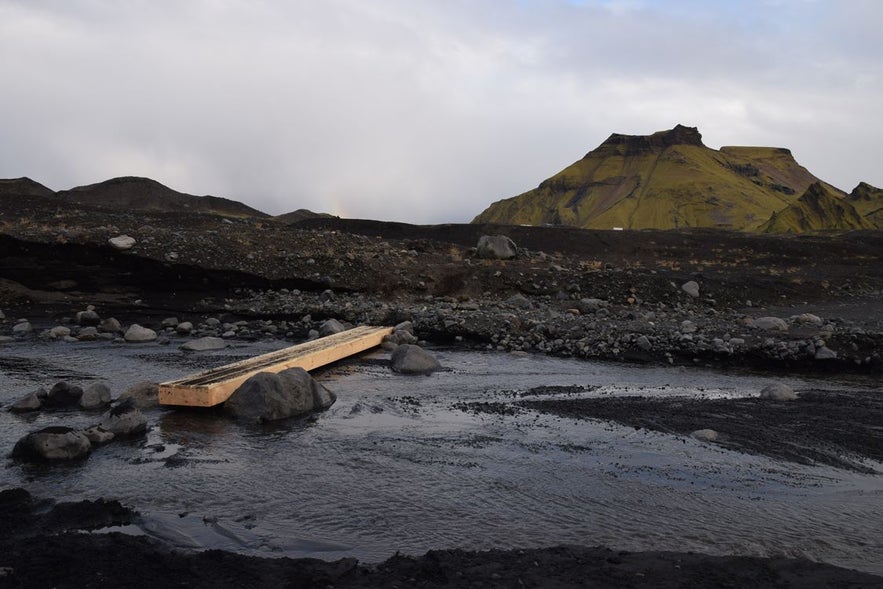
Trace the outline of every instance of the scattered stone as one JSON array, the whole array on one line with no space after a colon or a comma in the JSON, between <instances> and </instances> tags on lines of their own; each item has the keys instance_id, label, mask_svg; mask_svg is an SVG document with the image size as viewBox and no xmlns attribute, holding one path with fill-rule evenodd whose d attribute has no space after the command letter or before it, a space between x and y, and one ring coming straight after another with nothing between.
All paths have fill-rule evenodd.
<instances>
[{"instance_id":1,"label":"scattered stone","mask_svg":"<svg viewBox=\"0 0 883 589\"><path fill-rule=\"evenodd\" d=\"M119 321L115 318L111 317L101 321L98 326L98 330L105 333L122 333L122 327Z\"/></svg>"},{"instance_id":2,"label":"scattered stone","mask_svg":"<svg viewBox=\"0 0 883 589\"><path fill-rule=\"evenodd\" d=\"M12 458L24 460L52 461L61 460L76 460L87 456L91 450L91 444L87 436L82 432L68 427L52 426L27 434L16 443L12 452Z\"/></svg>"},{"instance_id":3,"label":"scattered stone","mask_svg":"<svg viewBox=\"0 0 883 589\"><path fill-rule=\"evenodd\" d=\"M603 308L606 308L608 305L607 301L597 298L581 298L577 304L577 307L582 314L594 313Z\"/></svg>"},{"instance_id":4,"label":"scattered stone","mask_svg":"<svg viewBox=\"0 0 883 589\"><path fill-rule=\"evenodd\" d=\"M65 337L70 336L71 332L71 328L64 326L55 326L47 332L48 337L52 339L62 339Z\"/></svg>"},{"instance_id":5,"label":"scattered stone","mask_svg":"<svg viewBox=\"0 0 883 589\"><path fill-rule=\"evenodd\" d=\"M524 309L529 308L533 306L531 302L527 297L520 293L518 293L506 299L505 303L512 306L520 309Z\"/></svg>"},{"instance_id":6,"label":"scattered stone","mask_svg":"<svg viewBox=\"0 0 883 589\"><path fill-rule=\"evenodd\" d=\"M797 399L797 393L788 385L780 383L775 383L765 386L760 392L760 398L765 399L779 401L792 401Z\"/></svg>"},{"instance_id":7,"label":"scattered stone","mask_svg":"<svg viewBox=\"0 0 883 589\"><path fill-rule=\"evenodd\" d=\"M645 351L649 351L652 350L652 344L649 340L645 335L641 335L636 339L635 343L637 347Z\"/></svg>"},{"instance_id":8,"label":"scattered stone","mask_svg":"<svg viewBox=\"0 0 883 589\"><path fill-rule=\"evenodd\" d=\"M223 338L211 336L208 336L187 342L180 346L180 349L186 351L206 351L223 349L229 346L228 344Z\"/></svg>"},{"instance_id":9,"label":"scattered stone","mask_svg":"<svg viewBox=\"0 0 883 589\"><path fill-rule=\"evenodd\" d=\"M824 324L824 320L820 317L814 314L808 313L804 313L794 318L795 322L800 324L820 326Z\"/></svg>"},{"instance_id":10,"label":"scattered stone","mask_svg":"<svg viewBox=\"0 0 883 589\"><path fill-rule=\"evenodd\" d=\"M119 235L108 240L109 245L114 248L118 250L123 251L131 249L136 243L135 239L127 235Z\"/></svg>"},{"instance_id":11,"label":"scattered stone","mask_svg":"<svg viewBox=\"0 0 883 589\"><path fill-rule=\"evenodd\" d=\"M109 387L103 383L93 383L84 390L79 402L79 406L83 409L88 410L93 410L103 408L110 404L111 400L111 392Z\"/></svg>"},{"instance_id":12,"label":"scattered stone","mask_svg":"<svg viewBox=\"0 0 883 589\"><path fill-rule=\"evenodd\" d=\"M700 294L700 289L699 284L695 281L688 281L681 286L681 290L682 290L690 296L694 298L698 298Z\"/></svg>"},{"instance_id":13,"label":"scattered stone","mask_svg":"<svg viewBox=\"0 0 883 589\"><path fill-rule=\"evenodd\" d=\"M98 326L101 320L97 312L92 309L88 309L86 310L77 312L75 317L78 325L85 326Z\"/></svg>"},{"instance_id":14,"label":"scattered stone","mask_svg":"<svg viewBox=\"0 0 883 589\"><path fill-rule=\"evenodd\" d=\"M319 333L320 337L323 337L346 331L346 327L342 323L336 319L329 319L322 323L319 329Z\"/></svg>"},{"instance_id":15,"label":"scattered stone","mask_svg":"<svg viewBox=\"0 0 883 589\"><path fill-rule=\"evenodd\" d=\"M786 321L777 317L760 317L753 320L752 325L755 329L759 329L767 331L779 331L784 332L788 331L788 326Z\"/></svg>"},{"instance_id":16,"label":"scattered stone","mask_svg":"<svg viewBox=\"0 0 883 589\"><path fill-rule=\"evenodd\" d=\"M399 373L408 374L429 374L441 369L441 365L437 359L422 348L418 346L409 344L401 344L392 352L391 359L392 370Z\"/></svg>"},{"instance_id":17,"label":"scattered stone","mask_svg":"<svg viewBox=\"0 0 883 589\"><path fill-rule=\"evenodd\" d=\"M188 321L180 322L176 327L176 332L180 335L188 335L192 332L193 328L193 324Z\"/></svg>"},{"instance_id":18,"label":"scattered stone","mask_svg":"<svg viewBox=\"0 0 883 589\"><path fill-rule=\"evenodd\" d=\"M30 322L26 320L21 320L15 324L12 329L13 334L19 336L28 334L34 331Z\"/></svg>"},{"instance_id":19,"label":"scattered stone","mask_svg":"<svg viewBox=\"0 0 883 589\"><path fill-rule=\"evenodd\" d=\"M107 443L113 440L115 437L114 433L106 430L99 425L95 425L83 431L83 433L89 440L93 446Z\"/></svg>"},{"instance_id":20,"label":"scattered stone","mask_svg":"<svg viewBox=\"0 0 883 589\"><path fill-rule=\"evenodd\" d=\"M66 409L78 407L82 396L84 392L81 387L62 381L55 384L49 391L43 402L43 407L50 409Z\"/></svg>"},{"instance_id":21,"label":"scattered stone","mask_svg":"<svg viewBox=\"0 0 883 589\"><path fill-rule=\"evenodd\" d=\"M830 360L835 359L838 357L837 353L826 346L822 346L816 350L814 357L817 360Z\"/></svg>"},{"instance_id":22,"label":"scattered stone","mask_svg":"<svg viewBox=\"0 0 883 589\"><path fill-rule=\"evenodd\" d=\"M143 433L147 430L147 422L146 418L143 414L136 406L134 399L127 399L108 411L103 415L98 427L112 433L116 436L131 436Z\"/></svg>"},{"instance_id":23,"label":"scattered stone","mask_svg":"<svg viewBox=\"0 0 883 589\"><path fill-rule=\"evenodd\" d=\"M143 327L137 324L132 324L126 331L124 337L125 341L131 343L141 343L153 341L157 339L157 333L151 329Z\"/></svg>"},{"instance_id":24,"label":"scattered stone","mask_svg":"<svg viewBox=\"0 0 883 589\"><path fill-rule=\"evenodd\" d=\"M477 247L477 254L480 259L494 259L503 260L515 258L517 254L517 247L513 240L506 236L502 235L484 235L480 237Z\"/></svg>"},{"instance_id":25,"label":"scattered stone","mask_svg":"<svg viewBox=\"0 0 883 589\"><path fill-rule=\"evenodd\" d=\"M695 439L706 442L716 442L719 436L718 432L712 429L700 429L692 432L690 435Z\"/></svg>"},{"instance_id":26,"label":"scattered stone","mask_svg":"<svg viewBox=\"0 0 883 589\"><path fill-rule=\"evenodd\" d=\"M284 419L304 414L314 410L325 410L336 401L335 395L317 382L303 368L293 368L277 373L262 372L252 376L239 387L224 404L224 411L229 415L239 420L254 423L259 423Z\"/></svg>"},{"instance_id":27,"label":"scattered stone","mask_svg":"<svg viewBox=\"0 0 883 589\"><path fill-rule=\"evenodd\" d=\"M158 393L159 387L158 383L149 381L142 381L133 385L119 396L119 400L124 401L131 399L135 407L140 408L149 408L158 406Z\"/></svg>"},{"instance_id":28,"label":"scattered stone","mask_svg":"<svg viewBox=\"0 0 883 589\"><path fill-rule=\"evenodd\" d=\"M161 324L163 328L176 328L179 324L179 319L176 317L170 317L164 319Z\"/></svg>"},{"instance_id":29,"label":"scattered stone","mask_svg":"<svg viewBox=\"0 0 883 589\"><path fill-rule=\"evenodd\" d=\"M77 336L77 341L95 341L98 337L98 329L93 326L81 328Z\"/></svg>"},{"instance_id":30,"label":"scattered stone","mask_svg":"<svg viewBox=\"0 0 883 589\"><path fill-rule=\"evenodd\" d=\"M15 402L10 406L9 411L16 413L22 413L26 412L37 411L41 409L44 402L38 392L34 392L28 394ZM43 395L45 398L45 390Z\"/></svg>"}]
</instances>

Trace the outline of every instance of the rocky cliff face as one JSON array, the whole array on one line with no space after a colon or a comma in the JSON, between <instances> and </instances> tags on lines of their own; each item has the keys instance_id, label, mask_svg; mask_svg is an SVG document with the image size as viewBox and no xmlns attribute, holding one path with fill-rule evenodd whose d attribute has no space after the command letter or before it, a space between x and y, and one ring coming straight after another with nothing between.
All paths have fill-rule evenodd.
<instances>
[{"instance_id":1,"label":"rocky cliff face","mask_svg":"<svg viewBox=\"0 0 883 589\"><path fill-rule=\"evenodd\" d=\"M883 189L878 188L866 183L862 182L848 195L847 200L859 213L864 219L876 227L883 229Z\"/></svg>"},{"instance_id":2,"label":"rocky cliff face","mask_svg":"<svg viewBox=\"0 0 883 589\"><path fill-rule=\"evenodd\" d=\"M704 227L756 231L764 227L772 215L789 207L813 184L819 183L836 198L843 199L846 193L822 182L794 160L790 151L783 148L757 147L726 147L716 150L704 146L697 128L676 125L673 129L642 136L614 134L583 158L524 194L494 203L472 222L541 225L563 225L596 229L626 228L631 229L669 229L687 227Z\"/></svg>"},{"instance_id":3,"label":"rocky cliff face","mask_svg":"<svg viewBox=\"0 0 883 589\"><path fill-rule=\"evenodd\" d=\"M759 229L767 233L799 233L813 231L867 229L875 229L874 225L863 217L849 201L828 189L820 183L814 183L796 201L781 211L773 213L769 221Z\"/></svg>"}]
</instances>

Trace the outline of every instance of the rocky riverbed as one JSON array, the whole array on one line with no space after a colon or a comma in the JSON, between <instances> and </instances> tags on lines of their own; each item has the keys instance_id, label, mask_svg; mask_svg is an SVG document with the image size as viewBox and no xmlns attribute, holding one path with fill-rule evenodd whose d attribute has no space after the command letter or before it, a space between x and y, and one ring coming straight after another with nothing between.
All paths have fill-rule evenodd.
<instances>
[{"instance_id":1,"label":"rocky riverbed","mask_svg":"<svg viewBox=\"0 0 883 589\"><path fill-rule=\"evenodd\" d=\"M883 236L877 231L828 236L755 236L705 231L655 232L598 232L553 228L466 226L418 227L322 218L290 226L268 220L226 219L208 215L136 214L96 209L49 210L23 202L5 203L0 225L0 350L11 359L17 347L171 345L223 346L273 342L281 346L315 337L329 318L346 325L411 323L416 340L445 349L494 352L516 358L537 356L660 368L737 371L773 383L798 377L836 385L804 386L796 400L759 404L759 386L730 399L613 397L567 398L568 392L555 388L553 397L520 394L545 385L592 386L592 382L542 383L485 399L463 399L456 411L474 417L531 415L600 422L688 438L694 434L717 449L873 477L879 476L879 381L883 368ZM537 586L560 571L560 586L577 586L589 573L625 586L666 586L672 567L708 578L715 569L740 582L756 585L830 579L872 587L879 579L827 572L806 562L624 553L575 548L488 553L436 552L419 559L396 558L378 567L360 568L351 562L330 564L251 560L227 554L174 555L143 539L63 535L57 538L57 551L86 544L99 551L128 551L178 568L186 576L219 565L231 583L240 578L219 562L234 563L270 581L290 578L295 568L312 581L339 586L366 586L418 579L427 586L466 586L474 578L495 585L533 582ZM506 234L518 246L512 258L483 257L476 248L482 235ZM42 542L45 531L37 525L16 553L20 559L35 558L27 542ZM94 570L113 578L113 567L96 562ZM542 576L513 563L536 562ZM44 585L59 583L59 577L46 576Z\"/></svg>"}]
</instances>

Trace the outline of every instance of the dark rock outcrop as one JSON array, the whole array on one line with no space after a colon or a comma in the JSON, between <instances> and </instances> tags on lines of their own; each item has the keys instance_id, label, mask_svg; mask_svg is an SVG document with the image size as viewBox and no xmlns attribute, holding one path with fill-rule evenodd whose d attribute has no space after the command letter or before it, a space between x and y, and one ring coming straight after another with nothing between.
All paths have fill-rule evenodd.
<instances>
[{"instance_id":1,"label":"dark rock outcrop","mask_svg":"<svg viewBox=\"0 0 883 589\"><path fill-rule=\"evenodd\" d=\"M335 395L317 382L302 368L293 368L279 373L261 372L249 378L238 388L224 404L224 411L229 415L244 422L259 423L279 420L306 414L315 410L325 410L336 401Z\"/></svg>"}]
</instances>

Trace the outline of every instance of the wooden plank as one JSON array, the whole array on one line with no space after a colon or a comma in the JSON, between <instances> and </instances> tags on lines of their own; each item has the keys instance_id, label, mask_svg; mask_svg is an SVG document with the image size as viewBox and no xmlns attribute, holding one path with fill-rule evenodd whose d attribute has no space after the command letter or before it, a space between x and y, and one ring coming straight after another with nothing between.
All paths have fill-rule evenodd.
<instances>
[{"instance_id":1,"label":"wooden plank","mask_svg":"<svg viewBox=\"0 0 883 589\"><path fill-rule=\"evenodd\" d=\"M361 326L353 329L258 356L159 384L159 404L166 405L209 407L223 403L246 379L259 372L270 372L277 373L290 368L299 367L309 371L377 346L382 342L383 337L394 332L392 327Z\"/></svg>"}]
</instances>

